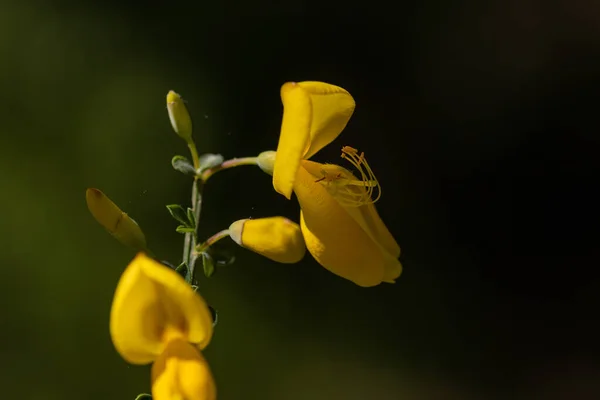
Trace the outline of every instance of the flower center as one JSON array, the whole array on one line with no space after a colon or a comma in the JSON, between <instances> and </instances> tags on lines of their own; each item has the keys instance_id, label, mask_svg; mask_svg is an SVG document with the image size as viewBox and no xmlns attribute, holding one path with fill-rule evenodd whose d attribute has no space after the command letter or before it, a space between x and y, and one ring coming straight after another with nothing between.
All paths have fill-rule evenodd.
<instances>
[{"instance_id":1,"label":"flower center","mask_svg":"<svg viewBox=\"0 0 600 400\"><path fill-rule=\"evenodd\" d=\"M323 177L317 180L327 188L329 193L337 199L342 205L356 207L374 203L379 200L381 193L381 187L372 170L367 162L363 152L359 154L358 150L349 146L343 146L341 157L349 162L355 167L359 174L359 178L346 169L331 165L324 165L321 171Z\"/></svg>"}]
</instances>

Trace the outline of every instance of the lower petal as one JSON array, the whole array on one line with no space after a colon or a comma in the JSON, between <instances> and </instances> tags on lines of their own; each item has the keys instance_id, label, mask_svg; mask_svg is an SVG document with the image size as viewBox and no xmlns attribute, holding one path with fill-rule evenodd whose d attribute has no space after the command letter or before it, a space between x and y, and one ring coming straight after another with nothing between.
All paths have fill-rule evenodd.
<instances>
[{"instance_id":1,"label":"lower petal","mask_svg":"<svg viewBox=\"0 0 600 400\"><path fill-rule=\"evenodd\" d=\"M300 167L294 188L302 209L301 218L301 227L308 250L321 265L338 276L348 279L360 286L374 286L380 284L384 278L385 268L384 254L379 247L361 227L338 203L327 191L323 186L315 182L315 178L302 167Z\"/></svg>"},{"instance_id":2,"label":"lower petal","mask_svg":"<svg viewBox=\"0 0 600 400\"><path fill-rule=\"evenodd\" d=\"M395 283L395 281L402 273L403 267L398 258L384 251L384 257L385 261L384 268L384 274L383 281L387 283Z\"/></svg>"},{"instance_id":3,"label":"lower petal","mask_svg":"<svg viewBox=\"0 0 600 400\"><path fill-rule=\"evenodd\" d=\"M208 364L200 352L183 340L177 339L169 342L160 356L152 366L152 395L154 400L216 400L216 386Z\"/></svg>"},{"instance_id":4,"label":"lower petal","mask_svg":"<svg viewBox=\"0 0 600 400\"><path fill-rule=\"evenodd\" d=\"M342 177L352 179L356 179L350 171L338 165L332 164L322 164L308 160L303 160L302 165L315 179L324 181L328 177L333 180L326 188L329 192L348 213L371 237L376 242L386 251L396 258L400 257L400 247L381 219L374 204L369 203L358 206L346 205L344 201L340 201L341 192L336 189L335 177ZM361 189L364 193L364 188L357 186L347 186L345 190L351 190L355 191L358 197L361 197Z\"/></svg>"}]
</instances>

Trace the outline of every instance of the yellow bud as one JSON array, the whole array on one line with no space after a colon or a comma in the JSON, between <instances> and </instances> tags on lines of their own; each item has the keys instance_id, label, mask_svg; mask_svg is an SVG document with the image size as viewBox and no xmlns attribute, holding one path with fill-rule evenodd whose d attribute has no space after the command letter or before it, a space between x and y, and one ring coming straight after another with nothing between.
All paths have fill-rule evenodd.
<instances>
[{"instance_id":1,"label":"yellow bud","mask_svg":"<svg viewBox=\"0 0 600 400\"><path fill-rule=\"evenodd\" d=\"M300 261L304 257L306 250L306 246L299 225L283 217L268 217L270 218L248 219L244 219L236 221L229 227L230 237L239 245L280 263L295 263Z\"/></svg>"},{"instance_id":2,"label":"yellow bud","mask_svg":"<svg viewBox=\"0 0 600 400\"><path fill-rule=\"evenodd\" d=\"M89 188L86 192L86 201L89 210L98 223L102 226L121 243L139 250L146 250L146 242L144 234L138 224L130 217L125 213L100 190L93 188Z\"/></svg>"},{"instance_id":3,"label":"yellow bud","mask_svg":"<svg viewBox=\"0 0 600 400\"><path fill-rule=\"evenodd\" d=\"M188 143L192 142L192 122L190 116L183 100L179 94L171 90L167 95L167 109L172 126L175 132Z\"/></svg>"},{"instance_id":4,"label":"yellow bud","mask_svg":"<svg viewBox=\"0 0 600 400\"><path fill-rule=\"evenodd\" d=\"M257 165L266 173L272 176L273 174L276 152L274 151L264 151L258 155L257 160Z\"/></svg>"}]
</instances>

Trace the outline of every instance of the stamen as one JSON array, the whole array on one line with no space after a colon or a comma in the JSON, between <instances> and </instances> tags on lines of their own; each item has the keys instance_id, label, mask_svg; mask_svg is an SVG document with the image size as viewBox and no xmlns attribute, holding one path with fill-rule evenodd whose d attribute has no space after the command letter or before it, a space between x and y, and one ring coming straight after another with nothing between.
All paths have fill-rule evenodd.
<instances>
[{"instance_id":1,"label":"stamen","mask_svg":"<svg viewBox=\"0 0 600 400\"><path fill-rule=\"evenodd\" d=\"M341 157L347 160L357 169L360 176L358 180L349 170L345 173L340 172L333 174L324 169L320 171L324 176L315 182L323 182L330 192L342 205L358 207L363 205L375 203L381 196L381 188L363 153L349 146L343 146ZM375 190L377 192L374 199Z\"/></svg>"}]
</instances>

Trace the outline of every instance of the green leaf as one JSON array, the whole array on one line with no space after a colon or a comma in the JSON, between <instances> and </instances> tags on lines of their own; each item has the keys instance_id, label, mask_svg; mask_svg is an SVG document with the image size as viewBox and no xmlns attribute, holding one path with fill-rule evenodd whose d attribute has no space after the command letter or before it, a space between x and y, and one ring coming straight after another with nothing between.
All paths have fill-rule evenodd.
<instances>
[{"instance_id":1,"label":"green leaf","mask_svg":"<svg viewBox=\"0 0 600 400\"><path fill-rule=\"evenodd\" d=\"M196 176L196 171L192 163L185 157L180 155L177 155L172 158L171 162L174 169L186 175L191 176Z\"/></svg>"},{"instance_id":2,"label":"green leaf","mask_svg":"<svg viewBox=\"0 0 600 400\"><path fill-rule=\"evenodd\" d=\"M184 262L183 262L175 269L177 273L178 273L184 278L186 282L190 283L191 281L191 272L186 263Z\"/></svg>"},{"instance_id":3,"label":"green leaf","mask_svg":"<svg viewBox=\"0 0 600 400\"><path fill-rule=\"evenodd\" d=\"M218 315L217 310L212 307L213 306L208 305L209 310L211 313L212 318L213 322L213 327L215 327L218 321Z\"/></svg>"},{"instance_id":4,"label":"green leaf","mask_svg":"<svg viewBox=\"0 0 600 400\"><path fill-rule=\"evenodd\" d=\"M195 216L194 211L190 208L188 206L187 211L187 217L189 222L189 226L194 227L198 226L197 225L196 217Z\"/></svg>"},{"instance_id":5,"label":"green leaf","mask_svg":"<svg viewBox=\"0 0 600 400\"><path fill-rule=\"evenodd\" d=\"M194 233L195 231L195 229L191 227L182 225L178 225L180 226L177 226L176 231L178 233L184 234L189 233Z\"/></svg>"},{"instance_id":6,"label":"green leaf","mask_svg":"<svg viewBox=\"0 0 600 400\"><path fill-rule=\"evenodd\" d=\"M215 268L213 260L211 256L207 253L202 253L203 265L203 269L205 276L209 278L214 274L215 270Z\"/></svg>"},{"instance_id":7,"label":"green leaf","mask_svg":"<svg viewBox=\"0 0 600 400\"><path fill-rule=\"evenodd\" d=\"M149 394L139 394L136 398L135 400L152 400L152 396Z\"/></svg>"},{"instance_id":8,"label":"green leaf","mask_svg":"<svg viewBox=\"0 0 600 400\"><path fill-rule=\"evenodd\" d=\"M174 265L167 261L163 260L160 261L160 262L165 265L173 269L177 269L176 268Z\"/></svg>"},{"instance_id":9,"label":"green leaf","mask_svg":"<svg viewBox=\"0 0 600 400\"><path fill-rule=\"evenodd\" d=\"M176 204L172 204L166 206L171 216L182 224L186 226L189 226L189 221L187 217L187 214L185 210L181 205Z\"/></svg>"},{"instance_id":10,"label":"green leaf","mask_svg":"<svg viewBox=\"0 0 600 400\"><path fill-rule=\"evenodd\" d=\"M201 173L205 170L214 167L223 163L224 157L220 154L215 154L208 153L202 154L199 158L199 172Z\"/></svg>"},{"instance_id":11,"label":"green leaf","mask_svg":"<svg viewBox=\"0 0 600 400\"><path fill-rule=\"evenodd\" d=\"M231 265L235 262L235 255L231 252L223 250L219 250L211 248L210 253L213 259L215 264L219 267Z\"/></svg>"}]
</instances>

